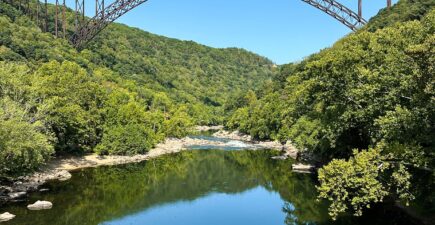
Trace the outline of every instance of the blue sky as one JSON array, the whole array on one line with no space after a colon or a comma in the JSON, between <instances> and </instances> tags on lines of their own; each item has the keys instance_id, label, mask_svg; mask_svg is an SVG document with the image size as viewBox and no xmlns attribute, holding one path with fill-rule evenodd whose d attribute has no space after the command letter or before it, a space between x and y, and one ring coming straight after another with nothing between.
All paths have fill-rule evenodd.
<instances>
[{"instance_id":1,"label":"blue sky","mask_svg":"<svg viewBox=\"0 0 435 225\"><path fill-rule=\"evenodd\" d=\"M163 0L149 0L149 1L120 18L117 22L140 28L149 32L183 40L192 40L199 43L218 48L231 47L240 47L267 57L276 63L281 64L300 60L307 56L331 45L336 41L350 32L348 28L319 10L299 0ZM386 6L386 0L363 0L364 12L364 17L368 19L373 16L382 8ZM356 11L357 7L357 0L339 0L343 4ZM87 6L88 16L92 16L95 8ZM106 0L106 4L112 0Z\"/></svg>"}]
</instances>

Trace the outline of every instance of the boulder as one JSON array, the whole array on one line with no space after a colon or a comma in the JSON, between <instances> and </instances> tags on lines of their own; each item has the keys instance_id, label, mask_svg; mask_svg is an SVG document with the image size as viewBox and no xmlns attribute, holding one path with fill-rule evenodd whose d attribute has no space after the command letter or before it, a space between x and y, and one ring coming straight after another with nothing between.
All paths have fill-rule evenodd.
<instances>
[{"instance_id":1,"label":"boulder","mask_svg":"<svg viewBox=\"0 0 435 225\"><path fill-rule=\"evenodd\" d=\"M26 197L27 195L27 193L25 192L11 192L13 193L9 193L8 196L9 198L13 200L16 199L21 199Z\"/></svg>"},{"instance_id":2,"label":"boulder","mask_svg":"<svg viewBox=\"0 0 435 225\"><path fill-rule=\"evenodd\" d=\"M283 149L285 152L285 154L294 159L297 159L299 150L295 147L291 141L287 141L284 146Z\"/></svg>"},{"instance_id":3,"label":"boulder","mask_svg":"<svg viewBox=\"0 0 435 225\"><path fill-rule=\"evenodd\" d=\"M236 140L250 142L252 141L252 137L248 135L242 133L238 131L231 132L223 130L221 130L213 134L214 137L223 138L231 139Z\"/></svg>"},{"instance_id":4,"label":"boulder","mask_svg":"<svg viewBox=\"0 0 435 225\"><path fill-rule=\"evenodd\" d=\"M0 222L3 222L8 221L16 217L15 216L15 215L12 214L8 212L4 212L6 213L0 214Z\"/></svg>"},{"instance_id":5,"label":"boulder","mask_svg":"<svg viewBox=\"0 0 435 225\"><path fill-rule=\"evenodd\" d=\"M292 166L292 170L296 172L308 172L308 173L313 171L315 168L316 167L312 165L298 164L293 164Z\"/></svg>"},{"instance_id":6,"label":"boulder","mask_svg":"<svg viewBox=\"0 0 435 225\"><path fill-rule=\"evenodd\" d=\"M288 159L288 156L282 155L284 156L276 156L272 157L272 159L277 160L284 160Z\"/></svg>"},{"instance_id":7,"label":"boulder","mask_svg":"<svg viewBox=\"0 0 435 225\"><path fill-rule=\"evenodd\" d=\"M281 150L283 149L283 145L280 143L276 141L262 141L255 144L258 148L262 149L266 149Z\"/></svg>"},{"instance_id":8,"label":"boulder","mask_svg":"<svg viewBox=\"0 0 435 225\"><path fill-rule=\"evenodd\" d=\"M58 172L57 171L56 176L55 174L57 180L61 181L65 181L71 179L72 175L67 171L66 170L62 170Z\"/></svg>"},{"instance_id":9,"label":"boulder","mask_svg":"<svg viewBox=\"0 0 435 225\"><path fill-rule=\"evenodd\" d=\"M51 202L45 201L36 201L35 203L27 206L28 209L31 210L38 210L51 209L53 205Z\"/></svg>"}]
</instances>

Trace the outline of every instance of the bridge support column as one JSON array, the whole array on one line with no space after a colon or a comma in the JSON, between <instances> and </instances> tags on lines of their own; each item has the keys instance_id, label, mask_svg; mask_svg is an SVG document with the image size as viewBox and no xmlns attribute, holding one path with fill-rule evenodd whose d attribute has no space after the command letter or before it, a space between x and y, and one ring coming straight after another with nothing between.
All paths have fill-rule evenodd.
<instances>
[{"instance_id":1,"label":"bridge support column","mask_svg":"<svg viewBox=\"0 0 435 225\"><path fill-rule=\"evenodd\" d=\"M80 23L81 25L84 21L85 17L85 1L83 0L75 0L75 31L78 32L80 28Z\"/></svg>"},{"instance_id":2,"label":"bridge support column","mask_svg":"<svg viewBox=\"0 0 435 225\"><path fill-rule=\"evenodd\" d=\"M45 0L44 5L44 32L47 32L48 30L48 5L47 0Z\"/></svg>"},{"instance_id":3,"label":"bridge support column","mask_svg":"<svg viewBox=\"0 0 435 225\"><path fill-rule=\"evenodd\" d=\"M36 16L35 14L36 18L36 23L39 28L40 26L39 22L40 12L40 4L39 0L37 0L36 3Z\"/></svg>"},{"instance_id":4,"label":"bridge support column","mask_svg":"<svg viewBox=\"0 0 435 225\"><path fill-rule=\"evenodd\" d=\"M58 37L58 29L59 13L59 9L58 11L59 4L59 0L55 0L55 36Z\"/></svg>"},{"instance_id":5,"label":"bridge support column","mask_svg":"<svg viewBox=\"0 0 435 225\"><path fill-rule=\"evenodd\" d=\"M30 18L31 16L31 12L29 0L26 0L25 3L25 12Z\"/></svg>"},{"instance_id":6,"label":"bridge support column","mask_svg":"<svg viewBox=\"0 0 435 225\"><path fill-rule=\"evenodd\" d=\"M63 38L66 38L66 27L67 23L66 18L66 5L65 0L63 0L62 11L62 24L63 34Z\"/></svg>"},{"instance_id":7,"label":"bridge support column","mask_svg":"<svg viewBox=\"0 0 435 225\"><path fill-rule=\"evenodd\" d=\"M359 20L360 22L362 17L363 19L362 14L362 0L358 0L358 14Z\"/></svg>"},{"instance_id":8,"label":"bridge support column","mask_svg":"<svg viewBox=\"0 0 435 225\"><path fill-rule=\"evenodd\" d=\"M101 11L101 18L104 18L105 4L104 0L96 0L96 10L95 15L98 16Z\"/></svg>"},{"instance_id":9,"label":"bridge support column","mask_svg":"<svg viewBox=\"0 0 435 225\"><path fill-rule=\"evenodd\" d=\"M387 8L390 8L392 4L392 1L391 0L387 0Z\"/></svg>"}]
</instances>

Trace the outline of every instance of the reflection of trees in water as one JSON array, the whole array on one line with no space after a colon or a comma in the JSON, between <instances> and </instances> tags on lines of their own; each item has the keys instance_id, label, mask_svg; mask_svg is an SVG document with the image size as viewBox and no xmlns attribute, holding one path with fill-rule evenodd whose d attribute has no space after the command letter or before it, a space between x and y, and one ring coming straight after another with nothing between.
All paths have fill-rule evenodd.
<instances>
[{"instance_id":1,"label":"reflection of trees in water","mask_svg":"<svg viewBox=\"0 0 435 225\"><path fill-rule=\"evenodd\" d=\"M413 189L416 199L415 201L411 202L412 209L407 209L412 213L417 215L423 217L428 220L431 220L434 225L435 223L435 172L431 172L419 170L413 171L414 175L412 179Z\"/></svg>"},{"instance_id":2,"label":"reflection of trees in water","mask_svg":"<svg viewBox=\"0 0 435 225\"><path fill-rule=\"evenodd\" d=\"M55 183L50 186L51 192L42 198L53 201L56 207L49 211L39 212L37 217L22 211L17 219L13 221L17 224L24 221L33 221L33 224L96 224L145 210L160 205L180 201L190 201L214 192L227 193L240 193L260 185L271 191L276 191L286 200L291 203L298 209L292 213L301 221L318 221L319 215L315 213L319 210L315 201L316 195L311 178L306 175L291 174L291 163L283 161L277 161L269 159L276 153L265 151L235 151L231 152L219 151L189 151L163 157L143 163L112 167L105 167L85 170L75 173L72 179L65 183ZM31 197L35 199L42 197L38 194ZM26 210L23 208L13 210ZM54 222L52 218L57 218Z\"/></svg>"},{"instance_id":3,"label":"reflection of trees in water","mask_svg":"<svg viewBox=\"0 0 435 225\"><path fill-rule=\"evenodd\" d=\"M326 206L324 202L317 202L317 192L311 176L312 175L291 173L291 163L287 161L273 160L266 156L254 151L249 151L241 153L237 152L232 152L233 156L229 158L237 161L238 164L243 166L247 170L255 176L259 178L259 183L267 189L271 191L275 191L279 193L281 197L287 202L283 209L285 213L291 212L290 218L297 218L298 224L312 224L323 221L328 220ZM293 210L286 212L286 206L293 206Z\"/></svg>"},{"instance_id":4,"label":"reflection of trees in water","mask_svg":"<svg viewBox=\"0 0 435 225\"><path fill-rule=\"evenodd\" d=\"M35 193L30 201L42 199L52 201L55 206L51 210L35 212L28 212L24 205L2 209L18 215L10 224L27 224L31 220L33 225L62 224L76 225L97 224L142 211L165 204L181 201L191 201L202 197L214 192L225 193L240 193L258 186L262 186L271 191L278 192L284 201L283 210L287 215L285 224L332 224L331 220L327 216L327 207L324 203L315 201L317 196L312 176L291 173L291 163L287 161L278 161L269 159L276 153L265 151L187 151L181 153L162 157L143 163L120 166L89 169L74 173L72 179L64 183L54 183L48 186L52 190L46 194ZM345 218L333 224L372 224L361 222L356 223L354 219Z\"/></svg>"},{"instance_id":5,"label":"reflection of trees in water","mask_svg":"<svg viewBox=\"0 0 435 225\"><path fill-rule=\"evenodd\" d=\"M292 203L286 202L283 207L283 212L287 213L286 214L285 223L287 225L313 225L318 223L307 221L305 221L297 216L300 213L296 212L299 211L294 207Z\"/></svg>"}]
</instances>

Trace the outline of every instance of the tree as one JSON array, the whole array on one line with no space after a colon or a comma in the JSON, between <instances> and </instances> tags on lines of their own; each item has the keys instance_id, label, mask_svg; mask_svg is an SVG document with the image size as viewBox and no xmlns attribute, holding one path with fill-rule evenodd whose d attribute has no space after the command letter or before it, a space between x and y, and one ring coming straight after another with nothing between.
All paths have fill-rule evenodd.
<instances>
[{"instance_id":1,"label":"tree","mask_svg":"<svg viewBox=\"0 0 435 225\"><path fill-rule=\"evenodd\" d=\"M98 130L100 129L101 121L99 109L102 97L102 93L97 84L91 81L90 77L85 70L75 63L65 61L61 64L55 61L50 62L42 65L31 78L32 86L31 91L32 101L37 110L38 119L42 120L56 135L56 149L59 151L76 151L80 152L87 151L91 151L98 141Z\"/></svg>"},{"instance_id":2,"label":"tree","mask_svg":"<svg viewBox=\"0 0 435 225\"><path fill-rule=\"evenodd\" d=\"M40 122L36 121L33 123L28 122L29 118L26 117L26 112L21 109L21 107L9 99L0 100L0 177L17 176L32 171L41 165L53 154L54 150L50 140L50 136L41 132L43 129Z\"/></svg>"},{"instance_id":3,"label":"tree","mask_svg":"<svg viewBox=\"0 0 435 225\"><path fill-rule=\"evenodd\" d=\"M168 136L172 137L176 137L180 138L186 136L193 125L193 121L187 113L188 109L186 106L181 106L174 112L173 112L169 120L166 120L164 123L165 128L165 132Z\"/></svg>"},{"instance_id":4,"label":"tree","mask_svg":"<svg viewBox=\"0 0 435 225\"><path fill-rule=\"evenodd\" d=\"M112 126L106 128L101 142L96 148L95 151L99 154L103 155L107 154L118 155L128 155L143 154L147 152L156 144L155 141L154 132L150 129L140 124L134 123L129 124Z\"/></svg>"},{"instance_id":5,"label":"tree","mask_svg":"<svg viewBox=\"0 0 435 225\"><path fill-rule=\"evenodd\" d=\"M372 204L382 202L386 196L390 196L394 194L407 203L415 198L410 192L410 174L403 163L397 162L391 162L388 157L382 155L380 150L376 149L370 149L359 152L355 149L354 154L349 160L335 159L321 169L320 168L318 176L320 183L318 190L320 193L318 198L323 198L332 202L329 208L330 215L335 220L339 214L349 210L356 216L361 216L365 208L370 208Z\"/></svg>"}]
</instances>

